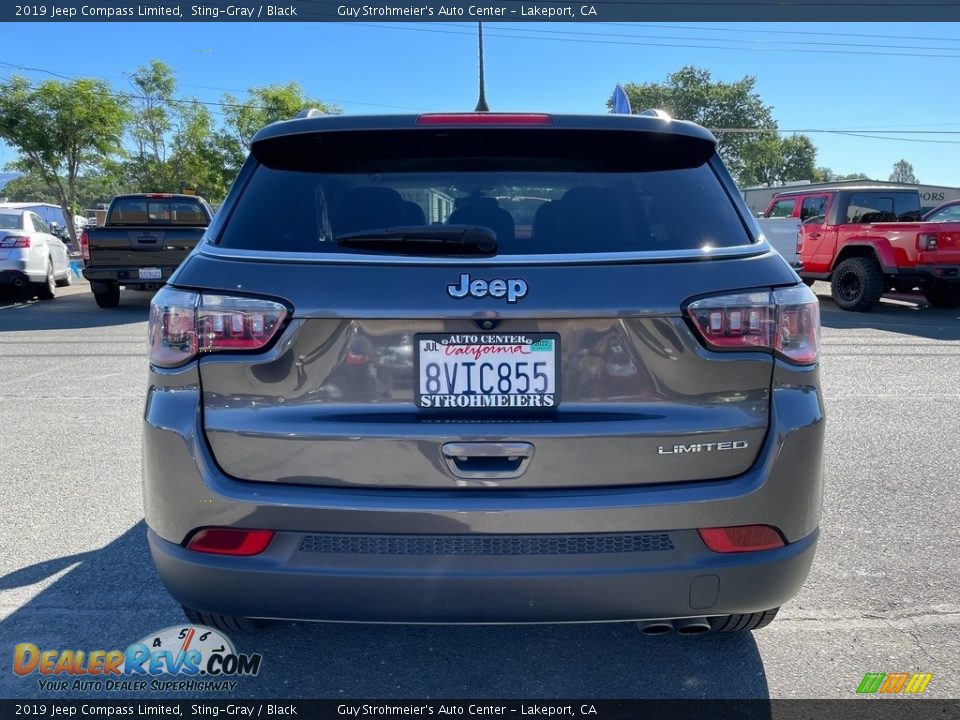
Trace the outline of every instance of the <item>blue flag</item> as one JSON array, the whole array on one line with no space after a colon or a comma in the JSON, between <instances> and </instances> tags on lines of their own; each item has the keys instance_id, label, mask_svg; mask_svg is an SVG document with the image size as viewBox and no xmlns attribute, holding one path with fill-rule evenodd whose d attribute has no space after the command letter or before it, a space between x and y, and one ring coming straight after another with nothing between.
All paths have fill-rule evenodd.
<instances>
[{"instance_id":1,"label":"blue flag","mask_svg":"<svg viewBox=\"0 0 960 720\"><path fill-rule=\"evenodd\" d=\"M613 96L614 104L614 108L613 112L616 114L631 114L632 112L628 96L620 84L617 84Z\"/></svg>"}]
</instances>

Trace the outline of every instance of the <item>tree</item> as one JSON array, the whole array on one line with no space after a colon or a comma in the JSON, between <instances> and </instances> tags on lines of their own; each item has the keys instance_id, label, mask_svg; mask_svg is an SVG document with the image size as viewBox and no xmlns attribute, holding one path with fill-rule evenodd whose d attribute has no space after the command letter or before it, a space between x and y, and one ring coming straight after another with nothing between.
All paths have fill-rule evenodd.
<instances>
[{"instance_id":1,"label":"tree","mask_svg":"<svg viewBox=\"0 0 960 720\"><path fill-rule=\"evenodd\" d=\"M128 115L125 103L113 94L105 82L86 79L68 81L48 80L35 87L23 77L16 76L0 85L0 137L20 152L19 170L28 169L39 176L69 219L77 208L77 184L82 170L96 167L103 159L117 152ZM73 223L66 223L72 240L76 240Z\"/></svg>"},{"instance_id":2,"label":"tree","mask_svg":"<svg viewBox=\"0 0 960 720\"><path fill-rule=\"evenodd\" d=\"M892 182L904 183L911 184L918 184L919 181L914 172L913 165L903 158L894 164L892 173L888 179Z\"/></svg>"},{"instance_id":3,"label":"tree","mask_svg":"<svg viewBox=\"0 0 960 720\"><path fill-rule=\"evenodd\" d=\"M815 163L817 150L811 139L804 135L793 135L784 139L774 134L768 134L743 147L742 152L743 167L739 179L742 184L749 185L759 184L774 185L786 182L801 180L815 180L818 170Z\"/></svg>"},{"instance_id":4,"label":"tree","mask_svg":"<svg viewBox=\"0 0 960 720\"><path fill-rule=\"evenodd\" d=\"M661 108L677 119L694 121L708 128L731 128L741 130L759 129L774 131L778 128L772 116L772 108L764 103L755 88L757 78L749 76L734 82L713 81L708 70L688 66L668 75L665 82L628 83L623 86L630 100L631 107L638 111L648 108ZM749 184L759 168L773 163L777 148L770 138L778 139L774 132L726 132L718 134L718 150L734 177L742 184ZM612 108L612 97L608 104Z\"/></svg>"},{"instance_id":5,"label":"tree","mask_svg":"<svg viewBox=\"0 0 960 720\"><path fill-rule=\"evenodd\" d=\"M146 66L142 66L129 75L134 91L132 101L132 116L128 132L132 140L134 150L128 164L127 173L137 186L146 192L162 192L171 190L172 181L167 163L169 137L173 127L173 113L177 107L175 98L176 80L172 68L158 60L153 60Z\"/></svg>"},{"instance_id":6,"label":"tree","mask_svg":"<svg viewBox=\"0 0 960 720\"><path fill-rule=\"evenodd\" d=\"M248 90L248 99L241 101L229 93L223 96L222 101L225 111L225 131L221 137L221 147L235 172L242 163L254 134L263 127L278 120L288 120L304 109L313 107L323 112L332 114L341 112L339 108L308 96L304 88L297 82L291 82L284 85L277 84L261 87L253 87Z\"/></svg>"},{"instance_id":7,"label":"tree","mask_svg":"<svg viewBox=\"0 0 960 720\"><path fill-rule=\"evenodd\" d=\"M178 116L178 126L172 141L173 148L169 161L171 175L179 191L190 188L217 205L224 198L234 178L235 171L229 167L229 160L215 131L212 114L205 106L196 101L181 104Z\"/></svg>"}]
</instances>

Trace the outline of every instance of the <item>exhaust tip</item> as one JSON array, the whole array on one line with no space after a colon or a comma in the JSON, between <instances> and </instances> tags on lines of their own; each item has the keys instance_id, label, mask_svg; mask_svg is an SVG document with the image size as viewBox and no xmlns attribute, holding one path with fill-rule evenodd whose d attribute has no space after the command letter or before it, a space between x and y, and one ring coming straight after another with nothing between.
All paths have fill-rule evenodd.
<instances>
[{"instance_id":1,"label":"exhaust tip","mask_svg":"<svg viewBox=\"0 0 960 720\"><path fill-rule=\"evenodd\" d=\"M688 636L703 634L707 633L711 631L711 627L705 618L686 618L674 621L675 630L679 635Z\"/></svg>"},{"instance_id":2,"label":"exhaust tip","mask_svg":"<svg viewBox=\"0 0 960 720\"><path fill-rule=\"evenodd\" d=\"M671 622L666 620L660 620L656 621L652 621L639 624L641 633L648 636L654 636L663 635L669 633L673 630L673 626Z\"/></svg>"}]
</instances>

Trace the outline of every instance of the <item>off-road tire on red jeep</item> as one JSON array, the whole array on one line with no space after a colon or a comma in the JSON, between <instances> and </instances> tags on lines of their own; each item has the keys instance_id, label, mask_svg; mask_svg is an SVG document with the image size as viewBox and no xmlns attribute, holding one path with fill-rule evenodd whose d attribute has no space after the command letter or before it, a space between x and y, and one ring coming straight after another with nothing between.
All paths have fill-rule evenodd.
<instances>
[{"instance_id":1,"label":"off-road tire on red jeep","mask_svg":"<svg viewBox=\"0 0 960 720\"><path fill-rule=\"evenodd\" d=\"M708 619L711 629L716 632L742 632L756 630L763 628L770 624L777 614L780 608L775 608L770 610L760 612L716 617L712 617Z\"/></svg>"},{"instance_id":2,"label":"off-road tire on red jeep","mask_svg":"<svg viewBox=\"0 0 960 720\"><path fill-rule=\"evenodd\" d=\"M193 624L210 627L227 632L250 632L262 629L269 625L270 621L208 613L181 606L186 617Z\"/></svg>"},{"instance_id":3,"label":"off-road tire on red jeep","mask_svg":"<svg viewBox=\"0 0 960 720\"><path fill-rule=\"evenodd\" d=\"M884 273L875 259L866 257L852 257L844 260L837 265L832 274L831 285L831 295L837 306L843 310L861 312L871 310L879 301L885 288Z\"/></svg>"},{"instance_id":4,"label":"off-road tire on red jeep","mask_svg":"<svg viewBox=\"0 0 960 720\"><path fill-rule=\"evenodd\" d=\"M94 297L97 305L101 308L114 308L119 305L120 295L120 289L119 285L110 285L106 291L100 292L94 292Z\"/></svg>"},{"instance_id":5,"label":"off-road tire on red jeep","mask_svg":"<svg viewBox=\"0 0 960 720\"><path fill-rule=\"evenodd\" d=\"M924 295L928 303L933 307L947 309L952 309L960 307L960 283L931 283L923 288Z\"/></svg>"}]
</instances>

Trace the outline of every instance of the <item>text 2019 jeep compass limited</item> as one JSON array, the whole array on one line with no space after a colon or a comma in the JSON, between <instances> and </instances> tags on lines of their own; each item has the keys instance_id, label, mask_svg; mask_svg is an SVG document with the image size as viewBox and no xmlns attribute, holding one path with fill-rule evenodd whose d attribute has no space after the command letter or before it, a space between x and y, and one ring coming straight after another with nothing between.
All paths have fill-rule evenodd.
<instances>
[{"instance_id":1,"label":"text 2019 jeep compass limited","mask_svg":"<svg viewBox=\"0 0 960 720\"><path fill-rule=\"evenodd\" d=\"M801 587L814 555L821 502L824 416L818 373L819 310L815 296L761 237L715 151L715 138L703 128L657 115L585 117L494 113L375 117L321 117L311 111L259 131L233 188L202 241L153 301L150 322L150 380L144 420L145 508L152 554L162 580L193 621L234 630L268 618L339 621L507 623L640 620L647 632L757 629Z\"/></svg>"}]
</instances>

